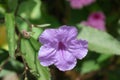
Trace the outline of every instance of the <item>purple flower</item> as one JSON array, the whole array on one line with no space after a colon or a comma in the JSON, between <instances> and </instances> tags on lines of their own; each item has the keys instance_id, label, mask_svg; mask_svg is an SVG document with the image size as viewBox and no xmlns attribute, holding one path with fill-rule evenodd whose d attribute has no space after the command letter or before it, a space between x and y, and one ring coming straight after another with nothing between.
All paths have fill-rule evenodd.
<instances>
[{"instance_id":1,"label":"purple flower","mask_svg":"<svg viewBox=\"0 0 120 80\"><path fill-rule=\"evenodd\" d=\"M80 23L86 26L89 26L95 28L99 30L105 31L106 30L105 27L105 15L101 12L94 12L90 14L87 21L83 21Z\"/></svg>"},{"instance_id":2,"label":"purple flower","mask_svg":"<svg viewBox=\"0 0 120 80\"><path fill-rule=\"evenodd\" d=\"M87 55L88 49L88 45L87 41L83 40L80 40L76 39L77 35L77 29L75 27L69 26L64 25L57 29L47 29L40 35L39 40L39 41L44 45L40 47L42 48L40 48L38 57L41 63L41 65L46 66L48 66L54 64L59 70L64 71L73 69L75 67L77 60L77 59L81 59L85 57Z\"/></svg>"},{"instance_id":3,"label":"purple flower","mask_svg":"<svg viewBox=\"0 0 120 80\"><path fill-rule=\"evenodd\" d=\"M77 9L82 8L85 6L92 4L92 3L96 1L94 0L69 0L70 2L70 4L73 9Z\"/></svg>"}]
</instances>

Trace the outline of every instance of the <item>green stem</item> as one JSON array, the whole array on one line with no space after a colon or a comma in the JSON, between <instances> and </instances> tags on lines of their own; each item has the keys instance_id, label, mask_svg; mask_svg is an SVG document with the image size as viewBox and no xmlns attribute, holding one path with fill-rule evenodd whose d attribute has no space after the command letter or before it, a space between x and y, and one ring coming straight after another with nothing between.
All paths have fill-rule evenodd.
<instances>
[{"instance_id":1,"label":"green stem","mask_svg":"<svg viewBox=\"0 0 120 80\"><path fill-rule=\"evenodd\" d=\"M8 41L9 53L9 54L11 58L15 58L14 54L15 52L15 18L13 13L6 13L5 16L5 20L7 32Z\"/></svg>"}]
</instances>

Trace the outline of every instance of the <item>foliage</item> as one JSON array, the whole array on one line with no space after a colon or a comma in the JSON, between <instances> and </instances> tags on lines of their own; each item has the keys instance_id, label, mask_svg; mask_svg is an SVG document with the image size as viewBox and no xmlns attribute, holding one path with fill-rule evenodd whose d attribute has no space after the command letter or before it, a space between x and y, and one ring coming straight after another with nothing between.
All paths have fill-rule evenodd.
<instances>
[{"instance_id":1,"label":"foliage","mask_svg":"<svg viewBox=\"0 0 120 80\"><path fill-rule=\"evenodd\" d=\"M118 0L97 0L92 4L84 7L80 9L72 9L69 2L66 0L0 0L0 80L13 73L18 75L19 80L70 80L68 79L74 80L79 77L80 77L81 80L119 80L120 61L119 57L120 53L120 14L120 1ZM51 28L57 28L61 25L65 25L72 25L76 26L79 32L78 34L78 38L87 40L89 45L88 49L89 49L88 55L82 60L78 60L78 62L75 68L70 72L68 71L63 74L59 71L53 66L47 67L43 67L38 59L38 52L40 48L41 44L39 42L39 36L44 29ZM105 14L106 18L106 31L101 31L88 26L81 25L80 22L86 20L88 16L91 12L95 12L96 11L101 11ZM5 35L5 29L7 33ZM7 37L7 41L6 43L6 39ZM8 46L8 48L5 47Z\"/></svg>"}]
</instances>

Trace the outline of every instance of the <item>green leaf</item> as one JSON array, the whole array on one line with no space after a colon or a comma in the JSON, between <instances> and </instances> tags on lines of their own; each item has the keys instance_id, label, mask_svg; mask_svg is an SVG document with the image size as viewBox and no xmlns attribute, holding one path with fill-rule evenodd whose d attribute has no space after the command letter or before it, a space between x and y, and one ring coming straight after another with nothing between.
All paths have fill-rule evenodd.
<instances>
[{"instance_id":1,"label":"green leaf","mask_svg":"<svg viewBox=\"0 0 120 80\"><path fill-rule=\"evenodd\" d=\"M20 62L14 59L8 58L10 59L5 60L3 64L5 65L2 65L2 70L0 72L0 77L4 77L5 76L13 73L22 74L24 70L24 65Z\"/></svg>"},{"instance_id":2,"label":"green leaf","mask_svg":"<svg viewBox=\"0 0 120 80\"><path fill-rule=\"evenodd\" d=\"M108 54L102 54L98 57L97 62L100 63L108 59L114 55Z\"/></svg>"},{"instance_id":3,"label":"green leaf","mask_svg":"<svg viewBox=\"0 0 120 80\"><path fill-rule=\"evenodd\" d=\"M38 56L38 52L35 50L34 49L32 46L33 46L29 40L25 39L21 39L21 50L23 54L24 58L28 65L30 69L30 72L37 77L38 80L50 80L50 74L48 68L41 66L37 56Z\"/></svg>"},{"instance_id":4,"label":"green leaf","mask_svg":"<svg viewBox=\"0 0 120 80\"><path fill-rule=\"evenodd\" d=\"M7 7L9 12L12 12L16 10L18 2L18 0L7 0ZM11 6L11 4L12 4L12 5Z\"/></svg>"},{"instance_id":5,"label":"green leaf","mask_svg":"<svg viewBox=\"0 0 120 80\"><path fill-rule=\"evenodd\" d=\"M15 72L3 69L2 69L0 73L0 78L1 78L5 76L10 74L14 74Z\"/></svg>"},{"instance_id":6,"label":"green leaf","mask_svg":"<svg viewBox=\"0 0 120 80\"><path fill-rule=\"evenodd\" d=\"M30 38L30 42L33 48L37 51L38 51L40 47L40 43L33 38Z\"/></svg>"},{"instance_id":7,"label":"green leaf","mask_svg":"<svg viewBox=\"0 0 120 80\"><path fill-rule=\"evenodd\" d=\"M120 42L118 41L106 32L100 31L96 29L90 27L79 25L78 26L78 27L80 30L78 37L78 38L87 40L89 45L89 49L96 52L100 53L104 53L113 54L120 55Z\"/></svg>"},{"instance_id":8,"label":"green leaf","mask_svg":"<svg viewBox=\"0 0 120 80\"><path fill-rule=\"evenodd\" d=\"M97 70L101 67L96 63L94 62L96 61L90 60L89 61L85 61L82 65L81 72L81 74L83 74L93 71Z\"/></svg>"},{"instance_id":9,"label":"green leaf","mask_svg":"<svg viewBox=\"0 0 120 80\"><path fill-rule=\"evenodd\" d=\"M41 17L41 13L40 9L41 5L41 1L39 0L28 0L26 1L25 1L21 3L18 11L18 15L19 15L25 18L32 19L39 19Z\"/></svg>"},{"instance_id":10,"label":"green leaf","mask_svg":"<svg viewBox=\"0 0 120 80\"><path fill-rule=\"evenodd\" d=\"M9 49L9 53L10 57L15 58L14 54L15 52L15 21L14 14L12 13L6 13L5 16L5 20L7 31L8 43Z\"/></svg>"},{"instance_id":11,"label":"green leaf","mask_svg":"<svg viewBox=\"0 0 120 80\"><path fill-rule=\"evenodd\" d=\"M34 38L36 41L38 39L40 34L43 30L44 29L33 27L32 28L33 35L31 35L33 39Z\"/></svg>"},{"instance_id":12,"label":"green leaf","mask_svg":"<svg viewBox=\"0 0 120 80\"><path fill-rule=\"evenodd\" d=\"M20 32L22 32L22 30L24 30L29 31L29 27L30 27L27 22L26 22L20 17L16 17L16 21L17 27Z\"/></svg>"},{"instance_id":13,"label":"green leaf","mask_svg":"<svg viewBox=\"0 0 120 80\"><path fill-rule=\"evenodd\" d=\"M23 73L24 69L24 65L20 62L14 59L9 59L7 63L2 67L6 70L7 70L15 72L20 74Z\"/></svg>"},{"instance_id":14,"label":"green leaf","mask_svg":"<svg viewBox=\"0 0 120 80\"><path fill-rule=\"evenodd\" d=\"M9 55L7 51L3 49L0 49L0 66L9 56Z\"/></svg>"},{"instance_id":15,"label":"green leaf","mask_svg":"<svg viewBox=\"0 0 120 80\"><path fill-rule=\"evenodd\" d=\"M33 19L39 19L41 16L41 8L40 10L41 6L41 1L39 0L34 0L34 1L36 4L33 9L31 13L31 16L29 16Z\"/></svg>"},{"instance_id":16,"label":"green leaf","mask_svg":"<svg viewBox=\"0 0 120 80\"><path fill-rule=\"evenodd\" d=\"M2 3L6 3L5 2L1 2L0 5L0 17L2 17L5 13L5 9L6 5Z\"/></svg>"}]
</instances>

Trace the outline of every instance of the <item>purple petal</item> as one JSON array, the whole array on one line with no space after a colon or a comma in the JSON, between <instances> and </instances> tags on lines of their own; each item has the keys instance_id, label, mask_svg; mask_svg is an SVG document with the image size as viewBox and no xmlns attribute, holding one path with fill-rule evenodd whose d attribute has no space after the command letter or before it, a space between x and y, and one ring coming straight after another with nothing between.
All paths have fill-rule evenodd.
<instances>
[{"instance_id":1,"label":"purple petal","mask_svg":"<svg viewBox=\"0 0 120 80\"><path fill-rule=\"evenodd\" d=\"M105 16L103 12L99 11L97 12L93 12L89 15L88 20L88 21L95 20L93 21L98 20L103 20L101 21L105 20Z\"/></svg>"},{"instance_id":2,"label":"purple petal","mask_svg":"<svg viewBox=\"0 0 120 80\"><path fill-rule=\"evenodd\" d=\"M68 48L69 52L71 52L76 58L80 59L84 58L87 54L88 50L88 42L84 40L75 40L77 41L72 41L69 46L69 50Z\"/></svg>"},{"instance_id":3,"label":"purple petal","mask_svg":"<svg viewBox=\"0 0 120 80\"><path fill-rule=\"evenodd\" d=\"M50 42L54 42L55 40L56 33L57 29L47 29L40 35L39 40L42 44L46 44Z\"/></svg>"},{"instance_id":4,"label":"purple petal","mask_svg":"<svg viewBox=\"0 0 120 80\"><path fill-rule=\"evenodd\" d=\"M104 31L106 30L105 25L105 21L101 20L92 20L88 22L89 26L95 28L99 30Z\"/></svg>"},{"instance_id":5,"label":"purple petal","mask_svg":"<svg viewBox=\"0 0 120 80\"><path fill-rule=\"evenodd\" d=\"M84 5L80 2L82 1L76 0L70 0L70 4L72 8L77 9L82 8Z\"/></svg>"},{"instance_id":6,"label":"purple petal","mask_svg":"<svg viewBox=\"0 0 120 80\"><path fill-rule=\"evenodd\" d=\"M96 1L94 0L82 0L85 7L86 6L91 4Z\"/></svg>"},{"instance_id":7,"label":"purple petal","mask_svg":"<svg viewBox=\"0 0 120 80\"><path fill-rule=\"evenodd\" d=\"M59 28L59 32L61 36L60 37L58 33L58 35L59 39L63 39L65 43L66 40L66 42L72 39L75 39L76 38L78 33L77 34L77 29L75 27L69 26L63 25L65 26L62 26Z\"/></svg>"},{"instance_id":8,"label":"purple petal","mask_svg":"<svg viewBox=\"0 0 120 80\"><path fill-rule=\"evenodd\" d=\"M76 65L76 61L77 62L75 57L70 53L68 51L60 50L58 52L57 50L56 56L56 60L57 60L55 64L55 65L59 70L64 71L73 69Z\"/></svg>"},{"instance_id":9,"label":"purple petal","mask_svg":"<svg viewBox=\"0 0 120 80\"><path fill-rule=\"evenodd\" d=\"M54 63L55 62L55 58L54 57L56 53L56 50L48 45L45 45L41 47L39 51L38 58L40 61L41 65L46 66L48 66Z\"/></svg>"},{"instance_id":10,"label":"purple petal","mask_svg":"<svg viewBox=\"0 0 120 80\"><path fill-rule=\"evenodd\" d=\"M100 12L94 12L90 14L87 21L82 21L81 24L87 26L95 28L99 30L104 31L106 30L105 25L105 17L104 13L99 11Z\"/></svg>"},{"instance_id":11,"label":"purple petal","mask_svg":"<svg viewBox=\"0 0 120 80\"><path fill-rule=\"evenodd\" d=\"M92 4L92 3L96 1L94 0L69 0L70 2L71 7L75 9L79 9L84 7L85 6Z\"/></svg>"}]
</instances>

